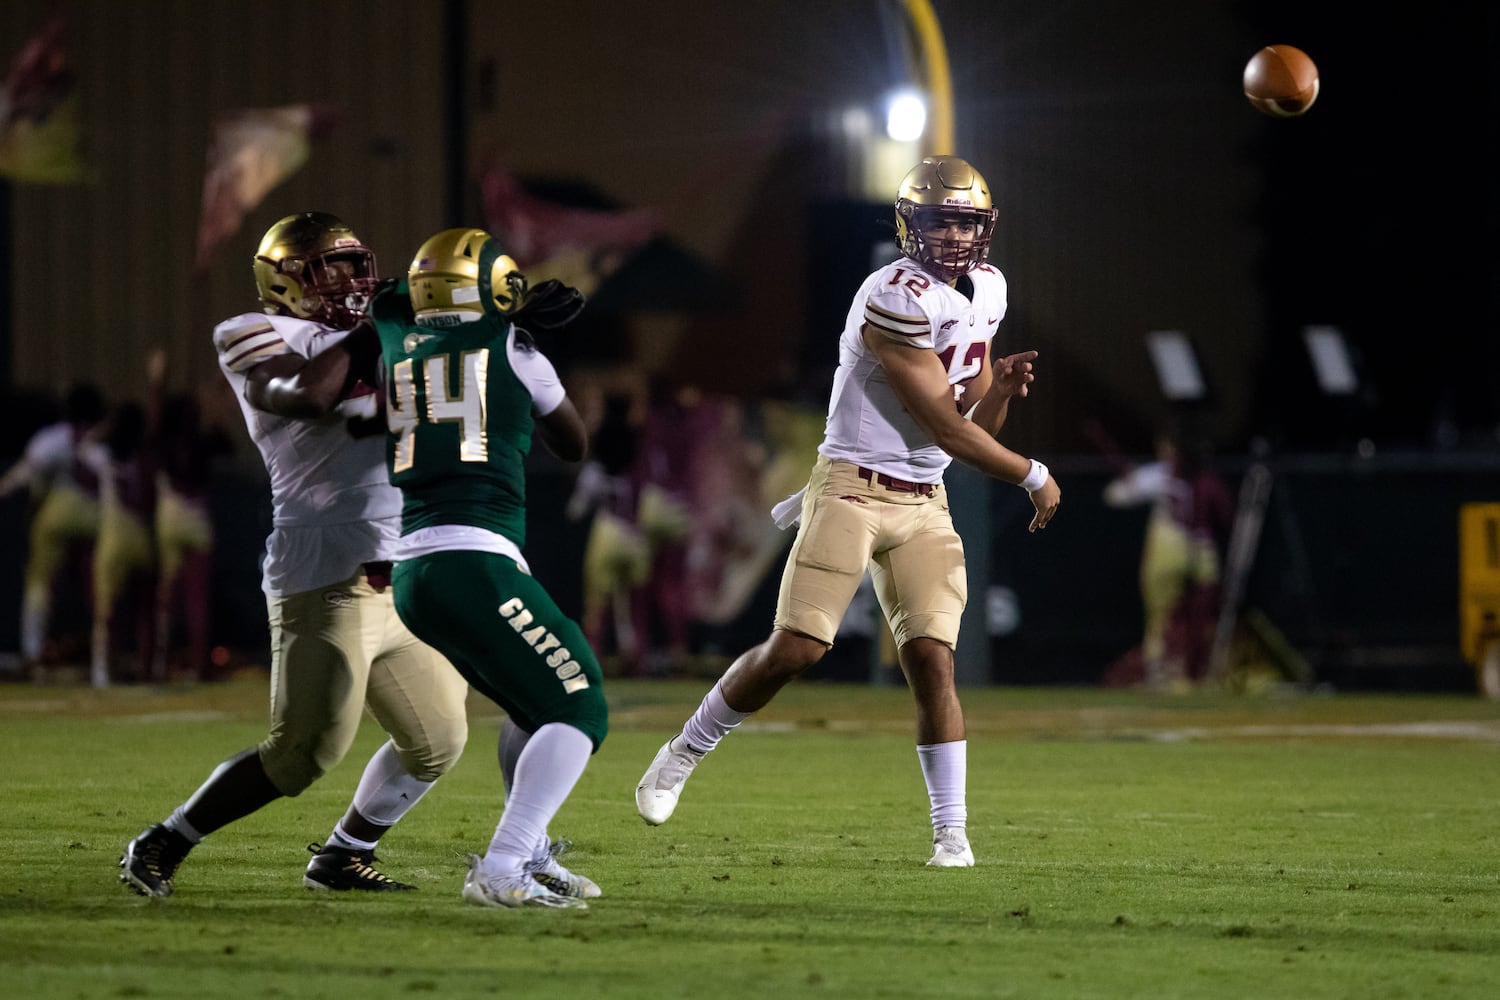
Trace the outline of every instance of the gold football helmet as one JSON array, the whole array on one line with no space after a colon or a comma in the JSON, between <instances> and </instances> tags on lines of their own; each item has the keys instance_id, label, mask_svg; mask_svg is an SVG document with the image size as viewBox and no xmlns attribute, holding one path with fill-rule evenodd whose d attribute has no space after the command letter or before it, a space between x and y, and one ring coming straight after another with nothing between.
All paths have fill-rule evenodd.
<instances>
[{"instance_id":1,"label":"gold football helmet","mask_svg":"<svg viewBox=\"0 0 1500 1000\"><path fill-rule=\"evenodd\" d=\"M986 181L966 160L953 156L931 156L925 158L906 175L899 188L895 208L898 247L904 255L918 261L941 280L951 281L984 263L987 258L997 216ZM972 241L927 238L923 232L937 220L956 218L974 223L975 233Z\"/></svg>"},{"instance_id":2,"label":"gold football helmet","mask_svg":"<svg viewBox=\"0 0 1500 1000\"><path fill-rule=\"evenodd\" d=\"M345 222L328 213L306 212L284 217L265 233L252 264L259 296L266 313L307 318L337 328L350 328L361 318L378 283L375 255L362 243Z\"/></svg>"},{"instance_id":3,"label":"gold football helmet","mask_svg":"<svg viewBox=\"0 0 1500 1000\"><path fill-rule=\"evenodd\" d=\"M521 304L526 294L526 280L513 259L505 253L500 243L483 230L475 228L455 228L436 233L421 245L411 263L408 274L410 300L416 317L432 319L438 314L471 314L462 321L471 321L487 314L509 317Z\"/></svg>"}]
</instances>

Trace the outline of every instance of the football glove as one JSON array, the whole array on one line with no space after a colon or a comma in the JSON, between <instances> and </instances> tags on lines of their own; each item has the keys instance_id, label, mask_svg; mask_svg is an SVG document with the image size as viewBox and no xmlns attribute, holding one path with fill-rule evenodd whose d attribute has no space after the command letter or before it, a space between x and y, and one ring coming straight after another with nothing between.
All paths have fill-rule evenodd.
<instances>
[{"instance_id":1,"label":"football glove","mask_svg":"<svg viewBox=\"0 0 1500 1000\"><path fill-rule=\"evenodd\" d=\"M585 299L582 293L556 279L549 279L529 289L522 303L509 317L517 326L532 330L555 331L574 321L584 308Z\"/></svg>"}]
</instances>

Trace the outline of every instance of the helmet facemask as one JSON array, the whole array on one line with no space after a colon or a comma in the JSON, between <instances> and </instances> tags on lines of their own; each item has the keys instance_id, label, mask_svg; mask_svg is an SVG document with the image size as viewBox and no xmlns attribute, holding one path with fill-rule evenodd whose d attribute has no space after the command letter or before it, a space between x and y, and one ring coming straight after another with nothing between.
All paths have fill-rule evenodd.
<instances>
[{"instance_id":1,"label":"helmet facemask","mask_svg":"<svg viewBox=\"0 0 1500 1000\"><path fill-rule=\"evenodd\" d=\"M375 259L372 252L360 245L328 251L304 258L289 258L280 262L277 272L297 281L301 289L301 315L321 323L338 328L351 327L362 318L378 285Z\"/></svg>"},{"instance_id":2,"label":"helmet facemask","mask_svg":"<svg viewBox=\"0 0 1500 1000\"><path fill-rule=\"evenodd\" d=\"M902 244L902 252L923 264L924 268L944 282L952 281L974 269L987 260L995 222L995 211L950 207L916 207L908 203L898 205L898 216L907 208L906 237ZM973 239L953 238L929 234L936 228L945 228L954 220L973 226Z\"/></svg>"}]
</instances>

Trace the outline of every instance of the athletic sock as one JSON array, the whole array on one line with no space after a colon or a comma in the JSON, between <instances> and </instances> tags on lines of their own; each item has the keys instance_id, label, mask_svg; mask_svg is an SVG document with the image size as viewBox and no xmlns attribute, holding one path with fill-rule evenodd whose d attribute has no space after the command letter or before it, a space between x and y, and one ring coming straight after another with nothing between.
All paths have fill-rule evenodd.
<instances>
[{"instance_id":1,"label":"athletic sock","mask_svg":"<svg viewBox=\"0 0 1500 1000\"><path fill-rule=\"evenodd\" d=\"M200 839L258 809L282 795L267 776L257 748L249 748L221 763L175 814L183 825L196 831Z\"/></svg>"},{"instance_id":2,"label":"athletic sock","mask_svg":"<svg viewBox=\"0 0 1500 1000\"><path fill-rule=\"evenodd\" d=\"M349 810L373 825L388 828L398 822L433 786L434 782L417 779L408 772L392 741L387 741L372 756L361 777ZM373 850L375 843L357 838L348 833L342 818L328 838L328 844L354 850Z\"/></svg>"},{"instance_id":3,"label":"athletic sock","mask_svg":"<svg viewBox=\"0 0 1500 1000\"><path fill-rule=\"evenodd\" d=\"M184 806L178 806L162 825L185 838L190 844L197 845L203 838L203 834L199 833L188 821L185 816Z\"/></svg>"},{"instance_id":4,"label":"athletic sock","mask_svg":"<svg viewBox=\"0 0 1500 1000\"><path fill-rule=\"evenodd\" d=\"M593 750L592 741L582 731L567 723L549 723L538 728L527 743L517 762L514 783L486 855L491 867L506 871L515 871L534 858L537 846L544 837L551 820L564 803L586 767Z\"/></svg>"},{"instance_id":5,"label":"athletic sock","mask_svg":"<svg viewBox=\"0 0 1500 1000\"><path fill-rule=\"evenodd\" d=\"M507 796L514 783L517 762L532 734L518 725L508 717L502 722L497 750L503 785Z\"/></svg>"},{"instance_id":6,"label":"athletic sock","mask_svg":"<svg viewBox=\"0 0 1500 1000\"><path fill-rule=\"evenodd\" d=\"M930 814L934 831L943 827L965 827L967 818L966 801L966 740L952 742L917 746L917 751L929 797L931 810Z\"/></svg>"},{"instance_id":7,"label":"athletic sock","mask_svg":"<svg viewBox=\"0 0 1500 1000\"><path fill-rule=\"evenodd\" d=\"M730 708L723 697L721 680L705 696L697 709L684 725L682 735L689 749L700 754L705 754L714 749L727 734L742 723L751 713L739 712Z\"/></svg>"}]
</instances>

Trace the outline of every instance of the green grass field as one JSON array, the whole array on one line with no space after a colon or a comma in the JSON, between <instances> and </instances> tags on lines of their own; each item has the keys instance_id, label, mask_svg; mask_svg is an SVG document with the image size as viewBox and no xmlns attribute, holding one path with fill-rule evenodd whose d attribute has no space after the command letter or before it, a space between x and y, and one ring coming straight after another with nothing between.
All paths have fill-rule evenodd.
<instances>
[{"instance_id":1,"label":"green grass field","mask_svg":"<svg viewBox=\"0 0 1500 1000\"><path fill-rule=\"evenodd\" d=\"M6 997L587 997L1448 998L1500 996L1500 710L1476 699L1428 697L1173 698L1099 691L985 689L964 692L970 728L969 829L980 863L972 870L927 870L927 803L911 741L909 697L903 690L808 684L793 686L697 771L671 824L649 829L635 815L631 790L656 748L698 700L703 682L613 682L613 731L552 830L576 843L566 863L598 880L606 893L586 913L478 910L459 899L465 851L484 849L498 815L497 712L472 698L473 733L466 757L383 844L384 868L422 891L374 897L326 896L300 887L306 843L326 837L381 735L369 721L350 759L299 799L280 801L209 838L182 867L172 899L139 899L116 881L122 844L181 801L218 761L263 735L266 685L253 678L211 687L106 691L11 685L0 689L0 815L5 881L0 903L0 990Z\"/></svg>"}]
</instances>

